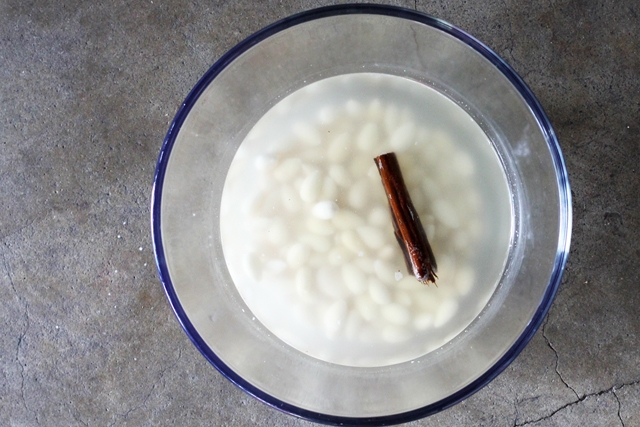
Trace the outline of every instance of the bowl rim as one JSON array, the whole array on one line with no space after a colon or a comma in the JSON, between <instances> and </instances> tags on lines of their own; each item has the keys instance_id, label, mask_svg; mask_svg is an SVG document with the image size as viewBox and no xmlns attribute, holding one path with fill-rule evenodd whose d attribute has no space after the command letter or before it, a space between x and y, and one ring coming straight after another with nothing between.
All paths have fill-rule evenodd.
<instances>
[{"instance_id":1,"label":"bowl rim","mask_svg":"<svg viewBox=\"0 0 640 427\"><path fill-rule=\"evenodd\" d=\"M245 392L275 409L300 418L323 424L365 426L400 424L416 420L444 410L471 396L495 378L513 361L529 342L542 323L557 292L569 253L572 227L571 194L567 171L558 140L548 118L537 99L522 79L508 64L489 48L474 37L444 21L421 12L394 6L365 4L345 4L318 8L292 15L274 23L251 35L236 45L215 62L191 90L174 117L162 145L157 162L152 189L151 206L151 231L158 274L173 311L188 337L205 358L226 378ZM185 120L202 93L221 71L250 48L275 34L294 26L322 18L354 14L384 15L417 22L436 28L461 41L492 63L509 81L524 99L538 123L546 141L553 161L559 192L559 234L554 267L541 302L528 325L520 336L501 358L477 379L446 398L417 409L395 414L364 418L329 415L301 408L283 401L265 392L251 384L225 364L208 346L190 321L178 298L167 267L161 229L162 190L169 159L173 146Z\"/></svg>"}]
</instances>

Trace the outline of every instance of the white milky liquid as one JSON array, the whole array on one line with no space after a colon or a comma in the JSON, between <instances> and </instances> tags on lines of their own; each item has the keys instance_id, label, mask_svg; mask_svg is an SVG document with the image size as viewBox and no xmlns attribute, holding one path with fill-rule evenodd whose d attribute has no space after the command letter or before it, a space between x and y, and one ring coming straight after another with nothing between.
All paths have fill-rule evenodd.
<instances>
[{"instance_id":1,"label":"white milky liquid","mask_svg":"<svg viewBox=\"0 0 640 427\"><path fill-rule=\"evenodd\" d=\"M282 100L261 118L242 143L232 163L223 189L220 224L225 261L239 293L258 320L280 339L300 351L328 362L354 366L382 366L411 360L440 347L464 330L485 306L500 279L508 251L512 228L510 196L502 166L485 133L463 109L436 91L412 80L383 74L363 73L328 78L299 90ZM407 272L403 255L394 235L390 212L374 157L395 151L410 195L427 234L437 262L437 286L422 284Z\"/></svg>"}]
</instances>

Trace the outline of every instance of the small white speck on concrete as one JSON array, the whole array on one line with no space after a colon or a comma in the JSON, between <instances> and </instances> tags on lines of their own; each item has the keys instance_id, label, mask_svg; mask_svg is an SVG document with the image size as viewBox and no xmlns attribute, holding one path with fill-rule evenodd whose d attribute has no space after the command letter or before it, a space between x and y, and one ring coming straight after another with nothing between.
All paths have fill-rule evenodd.
<instances>
[{"instance_id":1,"label":"small white speck on concrete","mask_svg":"<svg viewBox=\"0 0 640 427\"><path fill-rule=\"evenodd\" d=\"M121 235L117 235L117 238L120 239L121 237Z\"/></svg>"},{"instance_id":2,"label":"small white speck on concrete","mask_svg":"<svg viewBox=\"0 0 640 427\"><path fill-rule=\"evenodd\" d=\"M139 246L139 251L142 251L143 249L142 245L140 248Z\"/></svg>"}]
</instances>

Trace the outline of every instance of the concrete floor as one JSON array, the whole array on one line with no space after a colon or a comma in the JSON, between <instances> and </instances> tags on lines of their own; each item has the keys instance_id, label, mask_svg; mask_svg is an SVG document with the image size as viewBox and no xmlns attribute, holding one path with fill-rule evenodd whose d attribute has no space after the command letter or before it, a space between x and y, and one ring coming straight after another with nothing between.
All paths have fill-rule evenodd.
<instances>
[{"instance_id":1,"label":"concrete floor","mask_svg":"<svg viewBox=\"0 0 640 427\"><path fill-rule=\"evenodd\" d=\"M209 365L187 338L171 310L156 274L149 228L149 199L156 159L170 121L193 84L223 52L264 25L299 11L331 3L326 1L152 1L0 0L0 316L3 332L0 337L0 426L272 425L299 426L312 424L282 414L244 394ZM555 126L569 170L574 201L574 224L571 254L557 299L540 331L513 364L491 384L462 403L411 426L640 426L640 191L640 19L637 1L563 0L523 2L510 1L420 0L393 3L435 15L473 34L507 60L532 88Z\"/></svg>"}]
</instances>

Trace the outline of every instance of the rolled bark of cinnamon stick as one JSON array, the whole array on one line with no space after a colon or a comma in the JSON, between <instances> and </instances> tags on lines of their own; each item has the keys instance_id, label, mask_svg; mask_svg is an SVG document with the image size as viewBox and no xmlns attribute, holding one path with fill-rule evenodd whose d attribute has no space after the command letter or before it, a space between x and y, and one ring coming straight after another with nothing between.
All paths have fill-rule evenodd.
<instances>
[{"instance_id":1,"label":"rolled bark of cinnamon stick","mask_svg":"<svg viewBox=\"0 0 640 427\"><path fill-rule=\"evenodd\" d=\"M434 256L422 224L413 204L403 179L398 161L395 153L391 152L379 156L374 159L380 174L382 182L390 207L395 236L403 252L408 270L423 284L430 282L435 283L437 266Z\"/></svg>"}]
</instances>

